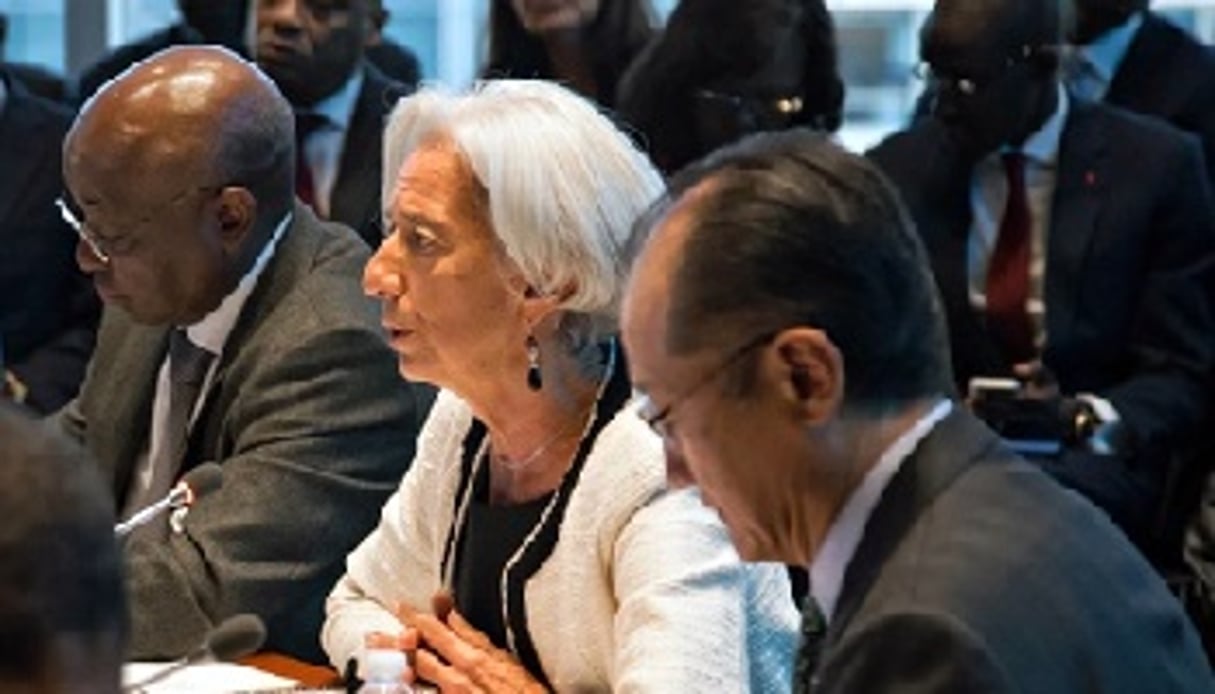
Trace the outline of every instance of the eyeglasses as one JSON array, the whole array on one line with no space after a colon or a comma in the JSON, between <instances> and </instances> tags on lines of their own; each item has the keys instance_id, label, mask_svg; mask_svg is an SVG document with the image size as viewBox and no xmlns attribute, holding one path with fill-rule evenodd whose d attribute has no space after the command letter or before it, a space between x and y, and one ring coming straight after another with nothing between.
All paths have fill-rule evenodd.
<instances>
[{"instance_id":1,"label":"eyeglasses","mask_svg":"<svg viewBox=\"0 0 1215 694\"><path fill-rule=\"evenodd\" d=\"M804 102L800 95L791 94L769 98L721 92L709 89L700 89L693 92L693 108L704 119L735 133L748 133L762 130L788 127L804 109Z\"/></svg>"},{"instance_id":2,"label":"eyeglasses","mask_svg":"<svg viewBox=\"0 0 1215 694\"><path fill-rule=\"evenodd\" d=\"M967 97L973 97L985 87L1003 77L1009 70L1018 65L1027 63L1032 57L1041 51L1031 46L1025 45L1020 47L1016 55L1006 57L999 71L982 80L971 77L950 74L933 67L931 63L926 61L920 63L913 68L913 75L920 80L939 86L944 86L954 93Z\"/></svg>"},{"instance_id":3,"label":"eyeglasses","mask_svg":"<svg viewBox=\"0 0 1215 694\"><path fill-rule=\"evenodd\" d=\"M74 230L78 237L103 264L109 265L115 257L130 253L134 246L136 239L129 234L103 238L87 228L87 224L78 213L73 210L63 196L55 198L55 204L63 221ZM226 185L213 185L209 186L200 186L188 189L170 199L164 206L174 205L185 199L192 193L201 193L215 194L223 189Z\"/></svg>"},{"instance_id":4,"label":"eyeglasses","mask_svg":"<svg viewBox=\"0 0 1215 694\"><path fill-rule=\"evenodd\" d=\"M671 417L675 408L689 400L697 392L727 371L736 363L753 350L768 343L777 335L779 331L770 331L759 335L729 353L715 368L709 369L679 395L671 400L666 406L659 409L649 395L642 393L638 413L644 422L665 440L670 440L674 434L671 424Z\"/></svg>"}]
</instances>

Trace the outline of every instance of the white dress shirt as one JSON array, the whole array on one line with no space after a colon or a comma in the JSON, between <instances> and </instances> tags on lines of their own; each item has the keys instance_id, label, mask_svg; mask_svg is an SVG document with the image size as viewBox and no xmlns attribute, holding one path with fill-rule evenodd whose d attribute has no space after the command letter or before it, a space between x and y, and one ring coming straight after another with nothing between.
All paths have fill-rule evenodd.
<instances>
[{"instance_id":1,"label":"white dress shirt","mask_svg":"<svg viewBox=\"0 0 1215 694\"><path fill-rule=\"evenodd\" d=\"M851 495L829 528L823 544L810 564L810 591L827 622L832 620L841 590L846 570L864 534L867 523L882 494L903 463L914 451L920 442L952 410L952 403L947 399L941 399L930 411L896 439L882 454L878 462L867 474Z\"/></svg>"},{"instance_id":2,"label":"white dress shirt","mask_svg":"<svg viewBox=\"0 0 1215 694\"><path fill-rule=\"evenodd\" d=\"M357 69L346 83L332 95L314 105L308 112L324 116L328 122L309 136L304 144L304 154L311 171L314 189L316 211L321 217L330 218L331 198L336 182L347 135L364 79L363 69Z\"/></svg>"},{"instance_id":3,"label":"white dress shirt","mask_svg":"<svg viewBox=\"0 0 1215 694\"><path fill-rule=\"evenodd\" d=\"M205 377L192 411L190 422L192 424L212 384L225 344L260 276L274 254L278 243L288 228L292 217L290 212L279 224L272 236L234 290L228 294L214 310L198 322L185 328L187 336L193 344L215 355ZM139 494L152 484L152 461L158 460L162 448L169 444L165 430L168 425L170 373L167 353L158 372L152 407L152 421L147 448L136 462L136 474L129 494Z\"/></svg>"},{"instance_id":4,"label":"white dress shirt","mask_svg":"<svg viewBox=\"0 0 1215 694\"><path fill-rule=\"evenodd\" d=\"M1071 47L1076 64L1065 70L1068 86L1075 95L1093 101L1103 100L1129 49L1144 21L1143 12L1135 12L1123 24L1108 31L1087 45ZM1160 78L1167 79L1167 75Z\"/></svg>"},{"instance_id":5,"label":"white dress shirt","mask_svg":"<svg viewBox=\"0 0 1215 694\"><path fill-rule=\"evenodd\" d=\"M1040 351L1045 340L1043 289L1046 251L1056 185L1057 163L1060 140L1070 107L1066 90L1060 85L1058 106L1042 127L1027 138L1020 151L1025 157L1026 192L1032 222L1029 297L1027 308L1034 330L1034 344ZM1007 148L991 154L977 164L971 179L970 196L972 222L968 240L968 271L970 304L976 311L985 312L987 271L996 246L1009 190L1001 155L1012 150Z\"/></svg>"}]
</instances>

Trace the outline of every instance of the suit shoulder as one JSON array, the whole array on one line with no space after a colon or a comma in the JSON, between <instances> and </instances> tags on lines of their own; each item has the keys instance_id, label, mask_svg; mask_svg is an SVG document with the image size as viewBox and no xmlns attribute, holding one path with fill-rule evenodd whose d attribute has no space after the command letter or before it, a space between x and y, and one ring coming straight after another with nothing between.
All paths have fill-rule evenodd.
<instances>
[{"instance_id":1,"label":"suit shoulder","mask_svg":"<svg viewBox=\"0 0 1215 694\"><path fill-rule=\"evenodd\" d=\"M383 114L387 114L394 107L400 98L410 95L415 90L412 86L393 79L389 77L373 64L364 60L364 82L361 92L361 100L368 104L375 104Z\"/></svg>"},{"instance_id":2,"label":"suit shoulder","mask_svg":"<svg viewBox=\"0 0 1215 694\"><path fill-rule=\"evenodd\" d=\"M1107 144L1116 150L1125 148L1145 152L1157 158L1166 153L1175 153L1191 148L1201 150L1201 143L1197 136L1157 117L1133 112L1123 108L1096 103L1085 103L1073 102L1074 120L1076 129L1098 129L1104 133Z\"/></svg>"}]
</instances>

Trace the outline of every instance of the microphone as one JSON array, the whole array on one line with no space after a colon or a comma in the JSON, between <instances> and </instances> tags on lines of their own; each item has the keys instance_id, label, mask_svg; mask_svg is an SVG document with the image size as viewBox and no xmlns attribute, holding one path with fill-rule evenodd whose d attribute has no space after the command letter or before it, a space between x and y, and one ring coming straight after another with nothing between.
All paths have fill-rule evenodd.
<instances>
[{"instance_id":1,"label":"microphone","mask_svg":"<svg viewBox=\"0 0 1215 694\"><path fill-rule=\"evenodd\" d=\"M229 662L254 652L260 648L266 638L266 629L262 620L256 614L242 613L230 617L208 632L202 644L186 655L168 664L160 670L138 682L122 686L122 692L138 692L155 683L163 680L186 667L210 660L221 662Z\"/></svg>"},{"instance_id":2,"label":"microphone","mask_svg":"<svg viewBox=\"0 0 1215 694\"><path fill-rule=\"evenodd\" d=\"M114 531L116 539L123 539L136 529L148 523L166 510L187 508L192 505L197 498L206 495L222 486L222 468L214 462L206 462L192 469L172 488L166 496L152 504L141 509L125 521L115 525Z\"/></svg>"}]
</instances>

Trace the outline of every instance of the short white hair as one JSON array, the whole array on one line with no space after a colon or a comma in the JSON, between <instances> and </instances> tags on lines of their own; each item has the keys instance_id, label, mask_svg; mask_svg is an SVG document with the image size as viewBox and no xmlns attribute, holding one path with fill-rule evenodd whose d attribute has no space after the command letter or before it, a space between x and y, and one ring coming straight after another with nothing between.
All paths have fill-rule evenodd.
<instances>
[{"instance_id":1,"label":"short white hair","mask_svg":"<svg viewBox=\"0 0 1215 694\"><path fill-rule=\"evenodd\" d=\"M410 153L425 140L437 136L448 139L466 160L476 178L488 193L488 218L508 257L518 266L527 282L541 293L557 293L571 286L575 289L560 307L568 314L562 325L580 342L616 331L621 297L630 259L625 255L634 223L664 191L664 180L646 156L590 101L555 83L537 80L488 80L459 95L431 85L399 101L389 118L384 137L383 199L390 210L400 170Z\"/></svg>"}]
</instances>

